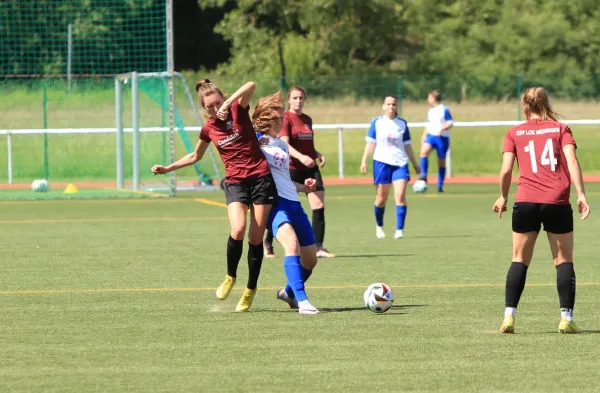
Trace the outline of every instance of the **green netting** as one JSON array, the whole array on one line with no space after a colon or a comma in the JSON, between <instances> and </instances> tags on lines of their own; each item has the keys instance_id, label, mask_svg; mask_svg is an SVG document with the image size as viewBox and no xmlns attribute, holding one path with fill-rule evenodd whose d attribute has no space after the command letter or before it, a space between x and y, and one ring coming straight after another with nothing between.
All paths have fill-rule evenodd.
<instances>
[{"instance_id":1,"label":"green netting","mask_svg":"<svg viewBox=\"0 0 600 393\"><path fill-rule=\"evenodd\" d=\"M3 0L0 4L0 40L2 44L0 55L0 75L5 77L66 76L69 68L69 30L71 30L71 46L70 67L72 75L111 74L128 72L134 70L141 72L162 71L166 69L166 9L164 0L141 0L137 1L117 0Z\"/></svg>"}]
</instances>

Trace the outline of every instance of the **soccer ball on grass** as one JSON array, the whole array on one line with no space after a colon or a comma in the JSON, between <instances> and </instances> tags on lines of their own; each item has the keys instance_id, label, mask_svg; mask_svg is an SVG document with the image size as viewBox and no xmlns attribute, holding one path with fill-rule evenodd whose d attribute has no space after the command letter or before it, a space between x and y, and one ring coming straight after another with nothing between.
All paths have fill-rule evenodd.
<instances>
[{"instance_id":1,"label":"soccer ball on grass","mask_svg":"<svg viewBox=\"0 0 600 393\"><path fill-rule=\"evenodd\" d=\"M413 191L417 193L422 193L426 192L427 188L427 183L423 180L417 180L413 185Z\"/></svg>"},{"instance_id":2,"label":"soccer ball on grass","mask_svg":"<svg viewBox=\"0 0 600 393\"><path fill-rule=\"evenodd\" d=\"M392 307L394 300L394 294L391 288L387 285L383 283L374 283L369 286L364 293L364 302L366 307L373 312L378 313L383 313L387 311Z\"/></svg>"},{"instance_id":3,"label":"soccer ball on grass","mask_svg":"<svg viewBox=\"0 0 600 393\"><path fill-rule=\"evenodd\" d=\"M47 192L49 189L49 185L47 180L43 179L38 179L33 181L31 187L32 191L37 192Z\"/></svg>"}]
</instances>

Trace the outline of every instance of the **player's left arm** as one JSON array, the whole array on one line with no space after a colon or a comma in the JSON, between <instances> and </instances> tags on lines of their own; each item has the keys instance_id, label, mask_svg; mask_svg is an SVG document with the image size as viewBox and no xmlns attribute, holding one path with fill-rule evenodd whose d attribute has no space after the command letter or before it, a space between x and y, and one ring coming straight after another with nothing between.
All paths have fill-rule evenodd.
<instances>
[{"instance_id":1,"label":"player's left arm","mask_svg":"<svg viewBox=\"0 0 600 393\"><path fill-rule=\"evenodd\" d=\"M507 202L508 196L510 189L512 177L512 173L514 165L515 159L515 153L508 151L504 151L502 158L502 166L500 172L500 196L495 203L493 207L494 212L498 213L499 217L501 218L503 212L507 211Z\"/></svg>"},{"instance_id":2,"label":"player's left arm","mask_svg":"<svg viewBox=\"0 0 600 393\"><path fill-rule=\"evenodd\" d=\"M315 191L317 183L315 179L310 178L305 180L304 184L302 184L294 182L297 192L309 193Z\"/></svg>"},{"instance_id":3,"label":"player's left arm","mask_svg":"<svg viewBox=\"0 0 600 393\"><path fill-rule=\"evenodd\" d=\"M448 108L446 106L444 109L444 118L445 122L444 123L441 127L441 131L444 131L449 129L453 127L453 118Z\"/></svg>"},{"instance_id":4,"label":"player's left arm","mask_svg":"<svg viewBox=\"0 0 600 393\"><path fill-rule=\"evenodd\" d=\"M419 174L421 173L420 163L416 160L412 146L412 143L408 126L406 126L406 129L403 135L403 142L405 151L411 162L416 173Z\"/></svg>"},{"instance_id":5,"label":"player's left arm","mask_svg":"<svg viewBox=\"0 0 600 393\"><path fill-rule=\"evenodd\" d=\"M584 186L582 170L576 154L576 146L573 140L573 144L569 142L564 144L563 151L566 160L569 173L577 193L577 201L578 209L581 215L581 219L586 219L590 213L590 208L588 203Z\"/></svg>"}]
</instances>

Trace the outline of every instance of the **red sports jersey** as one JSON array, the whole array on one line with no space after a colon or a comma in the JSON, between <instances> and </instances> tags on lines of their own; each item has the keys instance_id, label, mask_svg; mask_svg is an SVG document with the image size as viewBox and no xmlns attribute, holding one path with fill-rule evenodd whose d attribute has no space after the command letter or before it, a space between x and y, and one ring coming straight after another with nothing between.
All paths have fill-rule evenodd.
<instances>
[{"instance_id":1,"label":"red sports jersey","mask_svg":"<svg viewBox=\"0 0 600 393\"><path fill-rule=\"evenodd\" d=\"M237 183L268 175L270 171L267 161L260 149L248 112L249 108L242 108L237 100L231 105L226 122L212 117L202 127L199 138L205 141L214 143L224 164L226 172L225 177L226 182Z\"/></svg>"},{"instance_id":2,"label":"red sports jersey","mask_svg":"<svg viewBox=\"0 0 600 393\"><path fill-rule=\"evenodd\" d=\"M533 119L510 129L505 136L503 152L513 152L516 156L520 174L518 187L516 195L516 202L526 202L556 204L569 204L571 179L563 151L564 146L575 143L571 130L568 126L559 122L537 119Z\"/></svg>"},{"instance_id":3,"label":"red sports jersey","mask_svg":"<svg viewBox=\"0 0 600 393\"><path fill-rule=\"evenodd\" d=\"M298 115L286 110L284 117L283 127L278 136L285 136L289 137L289 144L302 154L306 155L314 159L317 159L317 154L314 144L314 134L312 128L312 119L306 114ZM295 158L291 158L290 165L290 169L297 170L307 170L308 168Z\"/></svg>"}]
</instances>

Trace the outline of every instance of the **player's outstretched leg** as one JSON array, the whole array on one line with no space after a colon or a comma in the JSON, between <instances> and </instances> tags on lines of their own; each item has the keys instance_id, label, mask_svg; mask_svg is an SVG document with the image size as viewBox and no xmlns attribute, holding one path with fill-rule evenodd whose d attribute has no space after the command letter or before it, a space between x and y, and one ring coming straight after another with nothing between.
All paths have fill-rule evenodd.
<instances>
[{"instance_id":1,"label":"player's outstretched leg","mask_svg":"<svg viewBox=\"0 0 600 393\"><path fill-rule=\"evenodd\" d=\"M501 333L514 333L516 312L519 301L524 289L525 285L528 266L520 262L512 262L506 278L505 301L505 311L504 318L500 330Z\"/></svg>"},{"instance_id":2,"label":"player's outstretched leg","mask_svg":"<svg viewBox=\"0 0 600 393\"><path fill-rule=\"evenodd\" d=\"M428 168L428 164L429 164L427 156L421 156L420 159L421 175L419 179L424 181L427 182Z\"/></svg>"},{"instance_id":3,"label":"player's outstretched leg","mask_svg":"<svg viewBox=\"0 0 600 393\"><path fill-rule=\"evenodd\" d=\"M424 142L421 147L420 158L421 175L419 179L424 181L427 182L428 168L429 160L428 162L428 157L432 149L432 144L428 142Z\"/></svg>"},{"instance_id":4,"label":"player's outstretched leg","mask_svg":"<svg viewBox=\"0 0 600 393\"><path fill-rule=\"evenodd\" d=\"M319 312L309 301L305 291L304 283L312 273L312 269L303 268L301 263L300 242L293 228L288 221L279 226L276 233L276 237L278 241L282 246L286 255L284 259L284 269L288 282L286 289L278 291L277 298L286 302L292 308L298 308L300 314L317 314ZM313 254L308 257L316 260L316 248L313 242L309 251ZM310 224L306 218L309 229ZM314 234L311 238L314 239Z\"/></svg>"}]
</instances>

